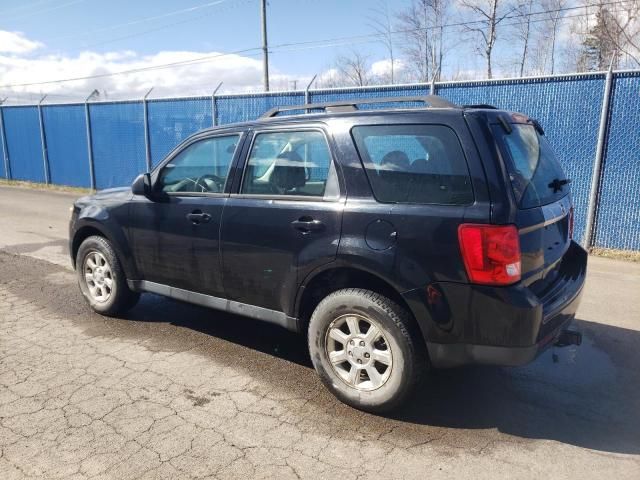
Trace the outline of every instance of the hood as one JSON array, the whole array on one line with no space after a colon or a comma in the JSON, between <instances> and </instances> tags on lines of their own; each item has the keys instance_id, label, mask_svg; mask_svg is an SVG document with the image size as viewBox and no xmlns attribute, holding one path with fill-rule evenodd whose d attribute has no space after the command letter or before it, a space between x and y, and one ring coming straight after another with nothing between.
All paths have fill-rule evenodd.
<instances>
[{"instance_id":1,"label":"hood","mask_svg":"<svg viewBox=\"0 0 640 480\"><path fill-rule=\"evenodd\" d=\"M77 206L81 206L98 203L105 204L123 203L130 199L132 193L130 187L118 187L116 188L112 188L101 190L94 194L80 198L75 202Z\"/></svg>"}]
</instances>

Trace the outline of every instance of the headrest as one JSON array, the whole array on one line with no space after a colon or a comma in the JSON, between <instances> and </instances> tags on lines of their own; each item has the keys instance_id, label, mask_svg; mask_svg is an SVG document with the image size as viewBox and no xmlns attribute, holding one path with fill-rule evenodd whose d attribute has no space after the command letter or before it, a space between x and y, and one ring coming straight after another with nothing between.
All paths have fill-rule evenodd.
<instances>
[{"instance_id":1,"label":"headrest","mask_svg":"<svg viewBox=\"0 0 640 480\"><path fill-rule=\"evenodd\" d=\"M404 152L396 150L397 151L392 151L385 154L382 160L381 165L381 171L397 171L404 172L408 171L410 165L410 161L408 157Z\"/></svg>"},{"instance_id":2,"label":"headrest","mask_svg":"<svg viewBox=\"0 0 640 480\"><path fill-rule=\"evenodd\" d=\"M429 165L426 159L422 158L413 161L411 165L411 172L414 173L419 173L424 174L429 173Z\"/></svg>"},{"instance_id":3,"label":"headrest","mask_svg":"<svg viewBox=\"0 0 640 480\"><path fill-rule=\"evenodd\" d=\"M286 152L278 155L273 171L270 178L270 182L280 189L289 190L294 188L303 187L306 183L306 173L302 159L296 152Z\"/></svg>"}]
</instances>

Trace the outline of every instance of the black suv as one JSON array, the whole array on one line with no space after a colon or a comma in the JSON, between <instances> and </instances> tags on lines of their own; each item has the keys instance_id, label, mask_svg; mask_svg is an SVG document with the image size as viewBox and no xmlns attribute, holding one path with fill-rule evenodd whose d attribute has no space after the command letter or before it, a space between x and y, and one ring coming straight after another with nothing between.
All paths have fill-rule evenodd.
<instances>
[{"instance_id":1,"label":"black suv","mask_svg":"<svg viewBox=\"0 0 640 480\"><path fill-rule=\"evenodd\" d=\"M405 399L427 367L447 367L476 363L513 366L528 363L549 344L579 344L580 334L566 329L578 306L586 272L587 254L572 238L573 210L565 176L537 121L485 105L458 107L436 96L306 105L274 109L257 121L204 130L188 138L151 172L139 176L130 188L109 189L76 201L70 225L70 250L82 292L95 311L114 316L132 307L144 291L264 320L307 335L312 362L325 385L343 402L372 412L391 409ZM390 105L388 109L373 109L371 104Z\"/></svg>"}]
</instances>

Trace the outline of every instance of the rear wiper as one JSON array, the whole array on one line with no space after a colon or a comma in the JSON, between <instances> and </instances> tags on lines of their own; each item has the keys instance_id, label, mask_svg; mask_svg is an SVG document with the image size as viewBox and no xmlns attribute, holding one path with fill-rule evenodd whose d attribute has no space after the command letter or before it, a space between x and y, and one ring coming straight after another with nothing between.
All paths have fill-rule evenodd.
<instances>
[{"instance_id":1,"label":"rear wiper","mask_svg":"<svg viewBox=\"0 0 640 480\"><path fill-rule=\"evenodd\" d=\"M572 181L569 179L562 179L554 178L553 181L548 184L549 188L553 189L553 193L557 193L557 192L561 191L563 186L568 184Z\"/></svg>"}]
</instances>

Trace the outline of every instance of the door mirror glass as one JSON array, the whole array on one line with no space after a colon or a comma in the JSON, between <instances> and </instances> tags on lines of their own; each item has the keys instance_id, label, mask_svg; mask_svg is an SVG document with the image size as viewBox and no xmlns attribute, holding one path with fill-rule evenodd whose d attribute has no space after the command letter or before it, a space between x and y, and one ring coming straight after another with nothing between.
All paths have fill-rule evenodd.
<instances>
[{"instance_id":1,"label":"door mirror glass","mask_svg":"<svg viewBox=\"0 0 640 480\"><path fill-rule=\"evenodd\" d=\"M145 173L138 176L134 181L131 188L134 195L139 195L149 197L151 192L151 179L149 173Z\"/></svg>"},{"instance_id":2,"label":"door mirror glass","mask_svg":"<svg viewBox=\"0 0 640 480\"><path fill-rule=\"evenodd\" d=\"M163 167L158 180L156 191L166 193L223 193L226 181L239 139L239 135L230 135L203 139L188 145Z\"/></svg>"}]
</instances>

